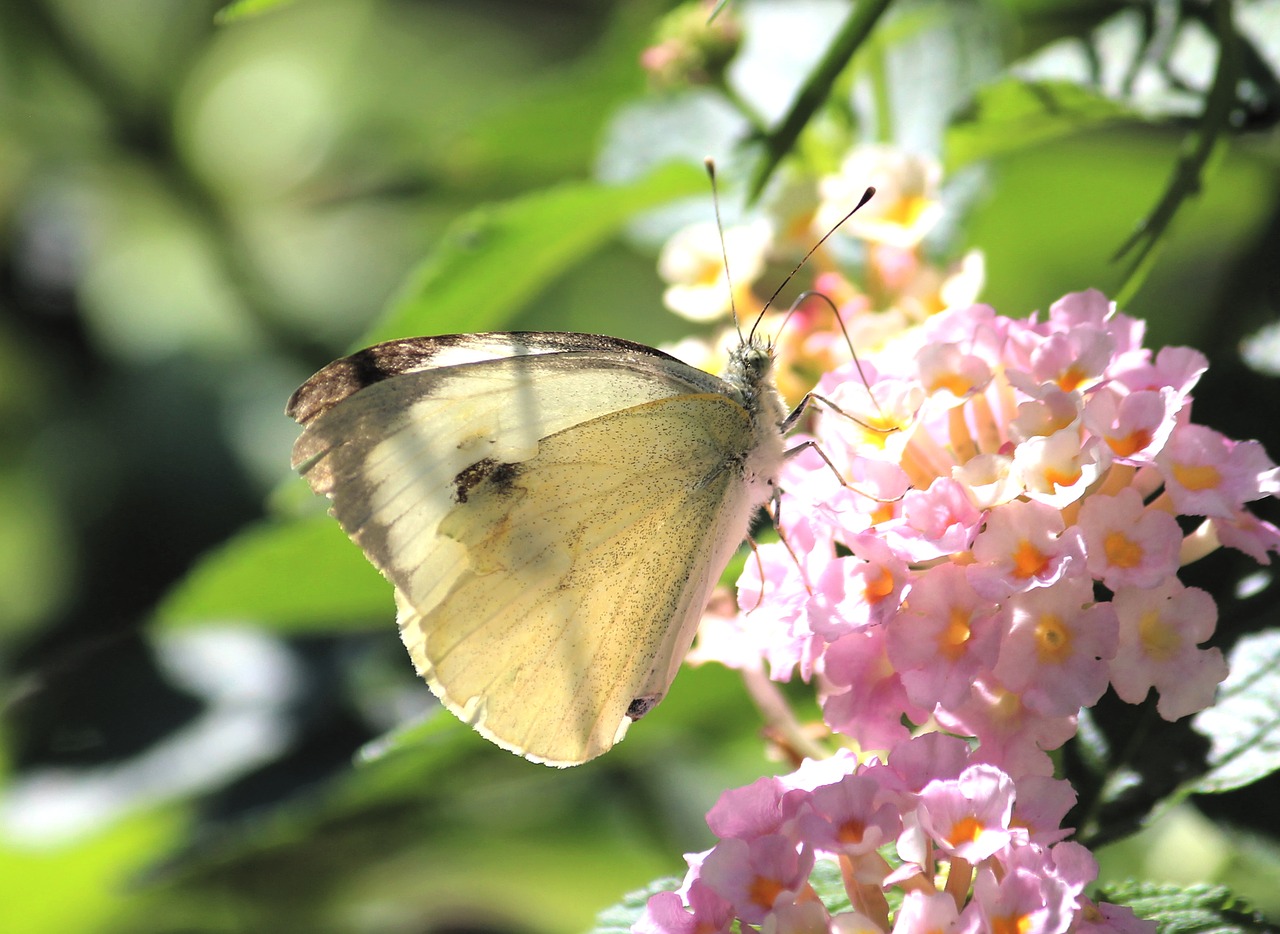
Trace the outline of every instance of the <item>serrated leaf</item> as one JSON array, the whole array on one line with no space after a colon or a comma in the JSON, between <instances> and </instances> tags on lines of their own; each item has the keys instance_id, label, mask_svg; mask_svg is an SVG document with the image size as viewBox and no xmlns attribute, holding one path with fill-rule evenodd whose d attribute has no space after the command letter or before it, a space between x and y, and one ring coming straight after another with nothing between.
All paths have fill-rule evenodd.
<instances>
[{"instance_id":1,"label":"serrated leaf","mask_svg":"<svg viewBox=\"0 0 1280 934\"><path fill-rule=\"evenodd\" d=\"M1231 672L1220 688L1217 703L1194 717L1193 728L1210 739L1209 770L1192 789L1200 793L1218 793L1248 785L1280 768L1280 631L1270 630L1243 637L1227 656Z\"/></svg>"},{"instance_id":2,"label":"serrated leaf","mask_svg":"<svg viewBox=\"0 0 1280 934\"><path fill-rule=\"evenodd\" d=\"M680 888L682 879L673 876L658 879L641 889L627 893L620 902L600 912L589 934L630 934L632 927L640 918L650 897L661 892L674 891Z\"/></svg>"},{"instance_id":3,"label":"serrated leaf","mask_svg":"<svg viewBox=\"0 0 1280 934\"><path fill-rule=\"evenodd\" d=\"M673 164L659 169L640 180L619 186L588 182L561 185L473 211L453 224L432 256L417 269L382 321L363 340L362 344L439 330L439 321L460 332L500 329L522 306L566 270L611 239L627 223L642 211L707 189L706 177L689 164Z\"/></svg>"},{"instance_id":4,"label":"serrated leaf","mask_svg":"<svg viewBox=\"0 0 1280 934\"><path fill-rule=\"evenodd\" d=\"M1136 114L1127 107L1081 85L1065 81L1032 81L1008 78L986 86L975 97L973 105L955 121L947 134L946 147L950 167L955 167L1123 120L1136 118Z\"/></svg>"},{"instance_id":5,"label":"serrated leaf","mask_svg":"<svg viewBox=\"0 0 1280 934\"><path fill-rule=\"evenodd\" d=\"M1255 934L1274 931L1275 927L1253 911L1226 887L1206 885L1183 887L1170 884L1140 883L1135 882L1106 888L1100 900L1130 907L1138 917L1156 922L1159 934Z\"/></svg>"},{"instance_id":6,"label":"serrated leaf","mask_svg":"<svg viewBox=\"0 0 1280 934\"><path fill-rule=\"evenodd\" d=\"M169 628L226 620L248 620L284 632L348 630L389 624L394 617L391 588L328 516L320 515L299 520L266 522L246 529L203 558L167 596L156 611L156 623Z\"/></svg>"}]
</instances>

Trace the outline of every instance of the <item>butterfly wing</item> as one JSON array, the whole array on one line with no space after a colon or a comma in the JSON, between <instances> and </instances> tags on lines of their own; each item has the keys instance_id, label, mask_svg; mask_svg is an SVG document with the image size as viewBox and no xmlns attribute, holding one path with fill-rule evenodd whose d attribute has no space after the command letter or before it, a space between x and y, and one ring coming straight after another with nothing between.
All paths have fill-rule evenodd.
<instances>
[{"instance_id":1,"label":"butterfly wing","mask_svg":"<svg viewBox=\"0 0 1280 934\"><path fill-rule=\"evenodd\" d=\"M416 666L445 705L496 743L538 761L568 766L600 755L664 694L691 640L709 590L746 530L754 504L742 480L741 467L753 443L751 420L744 409L719 391L719 380L645 347L584 335L589 346L485 358L480 347L462 364L440 367L412 364L345 395L322 379L301 390L290 410L308 412L307 429L295 447L295 463L317 491L332 497L334 515L396 588L401 635ZM486 335L475 340L500 345L526 336ZM426 340L422 355L442 359L440 348Z\"/></svg>"}]
</instances>

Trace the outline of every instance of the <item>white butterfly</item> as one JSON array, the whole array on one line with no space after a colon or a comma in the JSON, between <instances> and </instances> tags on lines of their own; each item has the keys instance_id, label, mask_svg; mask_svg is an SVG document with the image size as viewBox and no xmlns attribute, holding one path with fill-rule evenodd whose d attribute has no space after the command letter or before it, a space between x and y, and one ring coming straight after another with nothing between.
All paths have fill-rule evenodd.
<instances>
[{"instance_id":1,"label":"white butterfly","mask_svg":"<svg viewBox=\"0 0 1280 934\"><path fill-rule=\"evenodd\" d=\"M562 767L585 762L605 752L663 698L692 642L709 593L746 533L754 512L773 496L790 420L771 379L772 348L752 336L740 342L720 379L647 346L592 334L527 332L423 337L380 344L329 364L293 394L286 411L306 427L293 450L293 463L315 491L331 498L333 515L395 588L400 633L418 671L447 708L496 744L538 762Z\"/></svg>"}]
</instances>

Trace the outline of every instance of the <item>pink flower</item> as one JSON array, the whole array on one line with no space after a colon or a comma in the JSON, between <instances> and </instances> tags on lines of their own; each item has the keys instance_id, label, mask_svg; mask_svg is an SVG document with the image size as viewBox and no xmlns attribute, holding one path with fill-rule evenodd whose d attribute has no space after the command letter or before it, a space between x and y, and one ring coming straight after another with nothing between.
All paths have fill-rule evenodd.
<instances>
[{"instance_id":1,"label":"pink flower","mask_svg":"<svg viewBox=\"0 0 1280 934\"><path fill-rule=\"evenodd\" d=\"M1218 648L1201 649L1197 646L1212 636L1217 620L1216 606L1209 594L1197 588L1187 588L1173 577L1151 590L1129 588L1118 591L1113 600L1120 626L1119 648L1111 662L1111 680L1118 695L1128 703L1140 703L1154 686L1159 694L1157 709L1162 717L1172 721L1203 709L1212 704L1217 685L1227 676L1227 664Z\"/></svg>"},{"instance_id":2,"label":"pink flower","mask_svg":"<svg viewBox=\"0 0 1280 934\"><path fill-rule=\"evenodd\" d=\"M1014 595L1005 604L1008 617L1008 634L1002 644L994 673L1007 688L1019 692L1027 706L1048 716L1072 715L1082 707L1095 703L1106 690L1109 671L1106 661L1115 655L1117 643L1116 613L1108 603L1095 603L1091 580L1073 576L1052 586Z\"/></svg>"},{"instance_id":3,"label":"pink flower","mask_svg":"<svg viewBox=\"0 0 1280 934\"><path fill-rule=\"evenodd\" d=\"M722 839L703 861L699 878L713 891L731 904L738 917L750 923L761 923L767 914L779 906L793 903L805 887L814 863L813 851L807 847L800 847L788 836L774 834L745 840L736 838Z\"/></svg>"},{"instance_id":4,"label":"pink flower","mask_svg":"<svg viewBox=\"0 0 1280 934\"><path fill-rule=\"evenodd\" d=\"M880 783L867 775L855 774L844 777L840 782L815 789L808 798L804 809L797 819L798 832L806 842L821 851L854 855L864 854L895 838L901 828L901 819L894 807L883 800Z\"/></svg>"},{"instance_id":5,"label":"pink flower","mask_svg":"<svg viewBox=\"0 0 1280 934\"><path fill-rule=\"evenodd\" d=\"M846 545L853 553L851 557L837 558L829 563L814 583L814 591L809 616L812 629L829 641L834 641L843 634L886 623L897 611L908 576L905 562L894 554L887 544L874 536L865 534L848 537Z\"/></svg>"},{"instance_id":6,"label":"pink flower","mask_svg":"<svg viewBox=\"0 0 1280 934\"><path fill-rule=\"evenodd\" d=\"M955 779L933 781L920 792L920 824L947 854L977 863L1006 847L1016 838L1018 832L1011 829L1009 824L1014 798L1014 784L1007 774L993 766L981 764L968 767Z\"/></svg>"},{"instance_id":7,"label":"pink flower","mask_svg":"<svg viewBox=\"0 0 1280 934\"><path fill-rule=\"evenodd\" d=\"M949 477L939 477L925 490L908 490L900 496L900 518L881 524L877 530L896 552L914 562L922 562L945 556L964 553L969 549L982 518L982 513L967 496L964 486Z\"/></svg>"},{"instance_id":8,"label":"pink flower","mask_svg":"<svg viewBox=\"0 0 1280 934\"><path fill-rule=\"evenodd\" d=\"M1174 430L1167 444L1156 459L1174 504L1181 513L1231 519L1243 503L1280 492L1280 472L1256 441L1236 442L1202 425L1183 423Z\"/></svg>"},{"instance_id":9,"label":"pink flower","mask_svg":"<svg viewBox=\"0 0 1280 934\"><path fill-rule=\"evenodd\" d=\"M975 755L976 760L994 763L1015 777L1032 774L1051 775L1054 767L1044 751L1058 748L1076 733L1076 716L1049 717L1032 710L1019 693L1007 688L993 675L978 680L966 701L954 708L937 708L935 715L942 727L961 734L976 737L979 742Z\"/></svg>"},{"instance_id":10,"label":"pink flower","mask_svg":"<svg viewBox=\"0 0 1280 934\"><path fill-rule=\"evenodd\" d=\"M647 903L644 912L632 928L633 934L729 934L734 918L733 906L702 882L695 879L689 887L687 895L688 908L678 892L663 892L652 896Z\"/></svg>"},{"instance_id":11,"label":"pink flower","mask_svg":"<svg viewBox=\"0 0 1280 934\"><path fill-rule=\"evenodd\" d=\"M1084 409L1084 424L1094 435L1102 439L1119 463L1141 466L1154 463L1154 457L1165 445L1176 424L1176 417L1183 404L1183 399L1172 388L1166 387L1150 390L1142 390L1123 395L1105 385L1091 395Z\"/></svg>"},{"instance_id":12,"label":"pink flower","mask_svg":"<svg viewBox=\"0 0 1280 934\"><path fill-rule=\"evenodd\" d=\"M1083 502L1079 515L1079 525L1084 537L1088 568L1091 574L1113 591L1125 586L1150 588L1174 575L1178 569L1182 534L1176 520L1168 513L1144 507L1141 495L1132 488L1124 488L1114 496L1094 495Z\"/></svg>"},{"instance_id":13,"label":"pink flower","mask_svg":"<svg viewBox=\"0 0 1280 934\"><path fill-rule=\"evenodd\" d=\"M1075 569L1076 564L1083 565L1084 551L1077 534L1065 534L1065 526L1058 510L1041 503L1016 501L991 509L984 529L975 540L972 553L977 563L969 567L969 582L975 591L988 599L1002 600L1013 594L1051 585Z\"/></svg>"},{"instance_id":14,"label":"pink flower","mask_svg":"<svg viewBox=\"0 0 1280 934\"><path fill-rule=\"evenodd\" d=\"M745 838L781 832L784 824L794 813L795 808L784 808L784 796L788 789L777 777L765 776L745 787L725 791L707 814L708 827L720 838Z\"/></svg>"},{"instance_id":15,"label":"pink flower","mask_svg":"<svg viewBox=\"0 0 1280 934\"><path fill-rule=\"evenodd\" d=\"M886 634L890 662L897 671L910 698L922 707L931 707L935 704L953 706L967 697L975 677L994 668L1005 628L997 609L969 586L964 569L952 564L944 564L931 569L918 576L913 583L907 603Z\"/></svg>"},{"instance_id":16,"label":"pink flower","mask_svg":"<svg viewBox=\"0 0 1280 934\"><path fill-rule=\"evenodd\" d=\"M923 722L928 713L910 702L900 679L887 658L884 628L874 628L844 636L828 647L824 658L827 687L823 705L824 720L835 730L853 738L867 749L888 749L910 735L902 722L903 714L917 722Z\"/></svg>"},{"instance_id":17,"label":"pink flower","mask_svg":"<svg viewBox=\"0 0 1280 934\"><path fill-rule=\"evenodd\" d=\"M1061 824L1067 813L1077 800L1076 792L1069 782L1039 775L1025 775L1015 781L1016 794L1011 826L1026 828L1030 841L1043 846L1055 844L1069 836L1072 828L1063 828Z\"/></svg>"},{"instance_id":18,"label":"pink flower","mask_svg":"<svg viewBox=\"0 0 1280 934\"><path fill-rule=\"evenodd\" d=\"M1020 867L1003 875L999 880L989 868L980 871L974 881L974 897L963 913L969 931L1015 931L1021 934L1064 934L1074 916L1068 887L1059 881L1047 868Z\"/></svg>"},{"instance_id":19,"label":"pink flower","mask_svg":"<svg viewBox=\"0 0 1280 934\"><path fill-rule=\"evenodd\" d=\"M955 930L959 919L959 913L953 898L945 893L928 894L922 891L909 891L904 897L893 927L893 934L942 934Z\"/></svg>"}]
</instances>

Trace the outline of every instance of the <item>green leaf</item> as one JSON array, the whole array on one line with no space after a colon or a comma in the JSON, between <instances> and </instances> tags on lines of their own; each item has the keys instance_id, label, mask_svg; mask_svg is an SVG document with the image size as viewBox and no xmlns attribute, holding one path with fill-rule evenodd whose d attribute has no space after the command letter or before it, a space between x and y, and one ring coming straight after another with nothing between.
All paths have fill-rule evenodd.
<instances>
[{"instance_id":1,"label":"green leaf","mask_svg":"<svg viewBox=\"0 0 1280 934\"><path fill-rule=\"evenodd\" d=\"M220 25L239 21L281 7L291 4L296 0L236 0L215 13L214 21Z\"/></svg>"},{"instance_id":2,"label":"green leaf","mask_svg":"<svg viewBox=\"0 0 1280 934\"><path fill-rule=\"evenodd\" d=\"M1202 793L1218 793L1248 785L1280 768L1280 630L1269 630L1242 638L1228 655L1230 674L1220 687L1217 703L1195 716L1194 729L1210 738L1209 770L1196 784L1194 791Z\"/></svg>"},{"instance_id":3,"label":"green leaf","mask_svg":"<svg viewBox=\"0 0 1280 934\"><path fill-rule=\"evenodd\" d=\"M674 891L680 888L682 881L679 877L665 877L656 880L643 888L627 893L620 902L600 912L589 934L630 934L633 925L639 920L650 897L661 892Z\"/></svg>"},{"instance_id":4,"label":"green leaf","mask_svg":"<svg viewBox=\"0 0 1280 934\"><path fill-rule=\"evenodd\" d=\"M1201 885L1184 888L1169 884L1141 883L1129 883L1107 888L1101 895L1101 900L1130 907L1140 918L1155 921L1160 934L1249 934L1253 932L1275 931L1274 927L1224 887Z\"/></svg>"},{"instance_id":5,"label":"green leaf","mask_svg":"<svg viewBox=\"0 0 1280 934\"><path fill-rule=\"evenodd\" d=\"M247 620L288 632L334 630L387 624L394 615L391 588L345 536L337 523L329 517L319 515L299 520L266 522L239 533L223 546L205 556L159 606L155 621L167 628L214 621Z\"/></svg>"},{"instance_id":6,"label":"green leaf","mask_svg":"<svg viewBox=\"0 0 1280 934\"><path fill-rule=\"evenodd\" d=\"M453 224L434 253L410 277L407 287L392 303L386 315L362 343L367 343L436 331L443 320L460 333L500 328L554 279L612 238L627 222L645 210L707 189L705 176L689 164L668 165L635 182L620 186L589 182L565 184L471 212Z\"/></svg>"},{"instance_id":7,"label":"green leaf","mask_svg":"<svg viewBox=\"0 0 1280 934\"><path fill-rule=\"evenodd\" d=\"M138 874L180 845L184 834L189 832L189 817L179 809L166 809L129 816L100 831L62 843L52 840L22 843L0 839L0 875L4 880L4 929L32 934L106 930L104 920L128 909Z\"/></svg>"},{"instance_id":8,"label":"green leaf","mask_svg":"<svg viewBox=\"0 0 1280 934\"><path fill-rule=\"evenodd\" d=\"M978 93L970 110L957 119L947 134L946 145L949 167L955 167L1123 120L1135 119L1135 114L1124 106L1080 85L1063 81L1030 81L1008 78L987 86Z\"/></svg>"}]
</instances>

